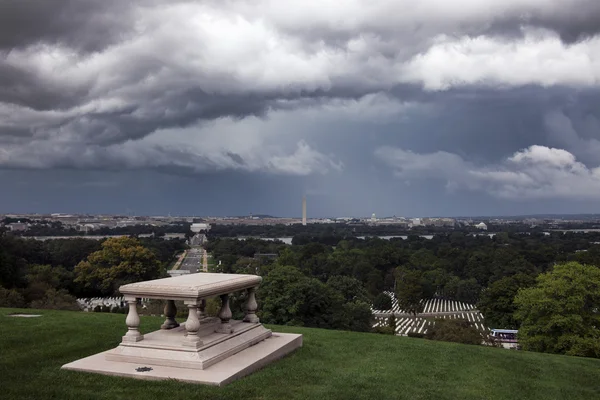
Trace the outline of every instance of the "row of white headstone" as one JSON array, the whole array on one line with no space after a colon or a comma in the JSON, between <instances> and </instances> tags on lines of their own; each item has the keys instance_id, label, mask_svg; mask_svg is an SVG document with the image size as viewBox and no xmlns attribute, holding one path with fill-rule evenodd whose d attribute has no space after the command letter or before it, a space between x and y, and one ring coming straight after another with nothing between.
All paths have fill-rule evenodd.
<instances>
[{"instance_id":1,"label":"row of white headstone","mask_svg":"<svg viewBox=\"0 0 600 400\"><path fill-rule=\"evenodd\" d=\"M126 303L123 297L109 297L103 298L98 297L94 298L80 298L76 300L81 309L85 311L91 311L98 306L102 307L102 306L111 308L118 307L125 307ZM142 308L146 308L145 302L146 303L151 299L141 299Z\"/></svg>"},{"instance_id":2,"label":"row of white headstone","mask_svg":"<svg viewBox=\"0 0 600 400\"><path fill-rule=\"evenodd\" d=\"M417 316L418 317L400 317L396 319L395 334L405 336L412 332L425 334L428 328L435 324L435 320L432 318L425 318ZM472 323L477 329L483 333L488 333L490 329L483 324L484 320L481 313L459 313L443 315L436 318L445 319L463 319ZM389 326L389 317L376 317L373 327L384 326Z\"/></svg>"},{"instance_id":3,"label":"row of white headstone","mask_svg":"<svg viewBox=\"0 0 600 400\"><path fill-rule=\"evenodd\" d=\"M431 299L425 299L420 301L424 304L423 313L436 313L449 312L472 311L476 311L476 306L472 304L439 298L435 298ZM388 310L377 310L372 307L371 310L374 314L405 313L409 313L400 309L397 298L393 292L384 292L392 299L392 308Z\"/></svg>"}]
</instances>

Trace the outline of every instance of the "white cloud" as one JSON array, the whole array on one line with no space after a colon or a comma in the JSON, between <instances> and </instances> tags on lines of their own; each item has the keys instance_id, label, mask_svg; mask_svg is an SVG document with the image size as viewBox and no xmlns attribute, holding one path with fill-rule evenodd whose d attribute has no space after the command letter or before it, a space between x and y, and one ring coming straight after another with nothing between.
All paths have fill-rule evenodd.
<instances>
[{"instance_id":1,"label":"white cloud","mask_svg":"<svg viewBox=\"0 0 600 400\"><path fill-rule=\"evenodd\" d=\"M573 155L566 150L534 145L516 152L499 164L479 166L472 163L455 154L444 152L421 154L396 148L384 147L377 149L376 154L381 160L394 169L395 175L403 179L412 179L437 178L445 181L449 189L458 189L462 188L477 191L484 191L498 197L510 199L556 198L573 199L600 199L600 167L590 168L577 161Z\"/></svg>"},{"instance_id":2,"label":"white cloud","mask_svg":"<svg viewBox=\"0 0 600 400\"><path fill-rule=\"evenodd\" d=\"M517 40L485 36L456 38L451 36L443 35L436 38L436 43L426 51L416 56L408 62L404 70L406 80L423 84L427 90L445 90L453 87L469 85L492 86L520 86L532 84L546 87L560 85L579 87L597 87L600 83L600 36L570 45L563 44L556 33L549 31L526 29L524 38Z\"/></svg>"}]
</instances>

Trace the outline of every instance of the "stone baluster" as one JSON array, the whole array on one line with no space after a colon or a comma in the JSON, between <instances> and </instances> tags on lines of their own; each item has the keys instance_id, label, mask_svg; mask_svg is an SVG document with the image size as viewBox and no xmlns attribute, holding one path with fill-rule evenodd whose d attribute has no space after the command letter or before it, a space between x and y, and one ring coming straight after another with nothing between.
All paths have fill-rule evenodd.
<instances>
[{"instance_id":1,"label":"stone baluster","mask_svg":"<svg viewBox=\"0 0 600 400\"><path fill-rule=\"evenodd\" d=\"M203 343L198 334L200 327L200 322L198 318L198 305L197 301L185 301L184 304L186 304L188 308L188 317L185 323L186 333L183 344L186 346L197 347L201 346Z\"/></svg>"},{"instance_id":2,"label":"stone baluster","mask_svg":"<svg viewBox=\"0 0 600 400\"><path fill-rule=\"evenodd\" d=\"M198 317L201 323L205 320L208 318L205 311L206 309L206 299L202 299L199 306L198 311ZM208 322L206 321L204 321L204 322Z\"/></svg>"},{"instance_id":3,"label":"stone baluster","mask_svg":"<svg viewBox=\"0 0 600 400\"><path fill-rule=\"evenodd\" d=\"M222 304L218 317L220 318L221 322L219 326L216 330L216 332L230 334L233 330L231 325L229 321L231 320L232 314L229 303L229 294L224 294L220 296Z\"/></svg>"},{"instance_id":4,"label":"stone baluster","mask_svg":"<svg viewBox=\"0 0 600 400\"><path fill-rule=\"evenodd\" d=\"M137 342L143 340L143 336L139 330L140 320L139 316L137 312L137 300L135 297L131 297L125 299L128 304L129 309L128 314L126 318L126 324L128 328L128 331L122 339L125 342Z\"/></svg>"},{"instance_id":5,"label":"stone baluster","mask_svg":"<svg viewBox=\"0 0 600 400\"><path fill-rule=\"evenodd\" d=\"M174 300L167 300L164 309L164 313L166 318L164 323L161 325L161 329L172 329L180 326L175 319L177 313L177 309Z\"/></svg>"},{"instance_id":6,"label":"stone baluster","mask_svg":"<svg viewBox=\"0 0 600 400\"><path fill-rule=\"evenodd\" d=\"M256 288L255 287L247 289L247 300L245 304L246 314L243 320L244 322L255 323L259 323L259 319L256 315L257 307L256 296L255 298Z\"/></svg>"}]
</instances>

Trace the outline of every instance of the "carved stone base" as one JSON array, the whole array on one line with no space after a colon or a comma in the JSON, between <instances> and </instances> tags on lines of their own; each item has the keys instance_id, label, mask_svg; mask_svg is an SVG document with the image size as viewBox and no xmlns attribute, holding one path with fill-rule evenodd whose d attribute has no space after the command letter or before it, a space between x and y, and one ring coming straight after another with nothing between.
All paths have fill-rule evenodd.
<instances>
[{"instance_id":1,"label":"carved stone base","mask_svg":"<svg viewBox=\"0 0 600 400\"><path fill-rule=\"evenodd\" d=\"M197 369L201 370L211 366L270 337L272 332L259 324L252 324L239 321L232 321L231 333L223 334L215 332L215 325L221 325L220 319L211 324L202 326L198 333L199 342L191 343L183 327L175 328L167 331L161 330L146 334L143 341L135 343L123 342L116 348L107 352L105 357L109 361L114 361L183 368Z\"/></svg>"},{"instance_id":2,"label":"carved stone base","mask_svg":"<svg viewBox=\"0 0 600 400\"><path fill-rule=\"evenodd\" d=\"M249 314L245 316L243 320L244 322L255 323L259 323L260 321L260 319L255 315L257 314Z\"/></svg>"},{"instance_id":3,"label":"carved stone base","mask_svg":"<svg viewBox=\"0 0 600 400\"><path fill-rule=\"evenodd\" d=\"M172 329L180 326L180 324L174 321L170 321L166 322L161 325L161 329Z\"/></svg>"},{"instance_id":4,"label":"carved stone base","mask_svg":"<svg viewBox=\"0 0 600 400\"><path fill-rule=\"evenodd\" d=\"M141 335L137 336L128 336L126 335L122 337L122 342L129 343L134 343L142 341L144 339L144 335L139 334Z\"/></svg>"},{"instance_id":5,"label":"carved stone base","mask_svg":"<svg viewBox=\"0 0 600 400\"><path fill-rule=\"evenodd\" d=\"M302 335L294 334L273 333L272 336L211 366L210 368L202 370L187 368L160 366L155 365L149 366L146 362L137 364L128 362L110 361L105 358L110 351L101 353L64 365L62 369L134 378L139 379L156 380L173 379L185 382L196 383L219 386L223 386L247 375L281 358L302 346ZM141 367L147 367L143 371L137 370Z\"/></svg>"},{"instance_id":6,"label":"carved stone base","mask_svg":"<svg viewBox=\"0 0 600 400\"><path fill-rule=\"evenodd\" d=\"M228 334L232 333L233 331L232 324L230 323L222 323L217 327L216 331L217 333Z\"/></svg>"}]
</instances>

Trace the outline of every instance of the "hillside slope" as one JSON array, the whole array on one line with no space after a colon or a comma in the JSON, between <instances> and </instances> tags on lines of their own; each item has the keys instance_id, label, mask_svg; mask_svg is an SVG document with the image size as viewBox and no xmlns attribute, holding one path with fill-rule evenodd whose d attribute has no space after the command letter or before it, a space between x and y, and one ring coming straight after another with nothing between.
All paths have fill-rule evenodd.
<instances>
[{"instance_id":1,"label":"hillside slope","mask_svg":"<svg viewBox=\"0 0 600 400\"><path fill-rule=\"evenodd\" d=\"M270 327L277 331L303 333L304 348L252 375L223 388L216 388L170 381L152 382L65 371L59 369L63 364L116 346L125 330L124 315L94 313L0 309L0 386L2 399L145 399L168 398L203 399L378 399L585 399L600 398L600 360L550 355L428 341L421 339L292 327ZM156 317L142 317L142 332L158 329L162 320ZM43 314L38 318L15 318L8 315L17 311Z\"/></svg>"}]
</instances>

